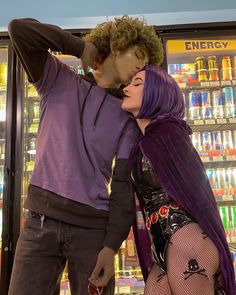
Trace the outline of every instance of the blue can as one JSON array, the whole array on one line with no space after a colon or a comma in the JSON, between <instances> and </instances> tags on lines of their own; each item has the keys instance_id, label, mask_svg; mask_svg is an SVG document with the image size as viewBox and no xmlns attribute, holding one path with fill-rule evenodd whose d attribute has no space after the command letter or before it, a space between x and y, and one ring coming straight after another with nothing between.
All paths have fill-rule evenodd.
<instances>
[{"instance_id":1,"label":"blue can","mask_svg":"<svg viewBox=\"0 0 236 295\"><path fill-rule=\"evenodd\" d=\"M222 149L222 145L221 132L219 131L212 131L212 146L214 150L220 150Z\"/></svg>"},{"instance_id":2,"label":"blue can","mask_svg":"<svg viewBox=\"0 0 236 295\"><path fill-rule=\"evenodd\" d=\"M233 87L227 87L223 88L223 90L225 101L225 105L234 105L234 94Z\"/></svg>"},{"instance_id":3,"label":"blue can","mask_svg":"<svg viewBox=\"0 0 236 295\"><path fill-rule=\"evenodd\" d=\"M193 91L189 93L189 119L192 120L200 119L201 118L200 109L200 104L201 106L200 99L200 92L194 91Z\"/></svg>"},{"instance_id":4,"label":"blue can","mask_svg":"<svg viewBox=\"0 0 236 295\"><path fill-rule=\"evenodd\" d=\"M211 186L213 188L211 189L215 189L218 188L216 176L216 172L215 169L211 168L212 169L207 169L206 172L207 175Z\"/></svg>"},{"instance_id":5,"label":"blue can","mask_svg":"<svg viewBox=\"0 0 236 295\"><path fill-rule=\"evenodd\" d=\"M229 118L235 117L235 109L234 98L234 94L233 87L227 87L223 88L223 89L225 104L225 115L228 119Z\"/></svg>"},{"instance_id":6,"label":"blue can","mask_svg":"<svg viewBox=\"0 0 236 295\"><path fill-rule=\"evenodd\" d=\"M202 142L203 150L211 150L212 148L211 133L212 132L202 132Z\"/></svg>"},{"instance_id":7,"label":"blue can","mask_svg":"<svg viewBox=\"0 0 236 295\"><path fill-rule=\"evenodd\" d=\"M208 90L205 91L201 91L200 94L201 105L202 117L204 119L208 119L212 118L212 109L211 104L210 91L206 91Z\"/></svg>"}]
</instances>

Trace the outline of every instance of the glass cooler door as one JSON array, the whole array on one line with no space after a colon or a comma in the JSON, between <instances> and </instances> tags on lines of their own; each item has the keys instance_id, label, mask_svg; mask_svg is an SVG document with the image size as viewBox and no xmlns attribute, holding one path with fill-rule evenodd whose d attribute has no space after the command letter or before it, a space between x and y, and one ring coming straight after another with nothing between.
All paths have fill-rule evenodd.
<instances>
[{"instance_id":1,"label":"glass cooler door","mask_svg":"<svg viewBox=\"0 0 236 295\"><path fill-rule=\"evenodd\" d=\"M5 152L6 122L6 108L7 86L7 72L8 66L7 62L8 62L7 58L8 54L8 47L0 44L0 253L0 270L3 268L1 268L2 246L2 240L3 218L3 201L4 179L4 174L5 156Z\"/></svg>"},{"instance_id":2,"label":"glass cooler door","mask_svg":"<svg viewBox=\"0 0 236 295\"><path fill-rule=\"evenodd\" d=\"M186 119L193 131L192 138L193 143L199 154L205 166L207 175L209 179L217 202L234 263L236 266L236 37L231 37L224 36L213 38L209 37L169 39L165 41L167 60L168 72L176 80L183 92L186 106Z\"/></svg>"}]
</instances>

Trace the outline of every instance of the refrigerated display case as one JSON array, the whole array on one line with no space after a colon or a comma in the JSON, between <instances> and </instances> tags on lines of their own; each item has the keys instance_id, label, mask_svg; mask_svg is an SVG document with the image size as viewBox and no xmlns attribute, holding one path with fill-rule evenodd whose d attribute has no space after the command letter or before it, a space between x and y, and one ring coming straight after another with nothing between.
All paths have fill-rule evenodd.
<instances>
[{"instance_id":1,"label":"refrigerated display case","mask_svg":"<svg viewBox=\"0 0 236 295\"><path fill-rule=\"evenodd\" d=\"M1 46L0 44L0 276L2 270L1 266L2 248L2 236L3 216L2 212L3 206L3 199L4 177L4 173L5 147L5 137L6 109L7 87L7 71L8 63L7 65L8 60L7 59L8 54L7 47L5 46Z\"/></svg>"},{"instance_id":2,"label":"refrigerated display case","mask_svg":"<svg viewBox=\"0 0 236 295\"><path fill-rule=\"evenodd\" d=\"M13 210L14 212L13 195L13 174L14 166L12 154L14 153L15 149L12 134L14 133L12 128L13 108L13 87L15 76L15 61L13 58L13 52L8 39L0 35L0 294L6 295L9 283L11 268L13 257L13 224L14 217Z\"/></svg>"},{"instance_id":3,"label":"refrigerated display case","mask_svg":"<svg viewBox=\"0 0 236 295\"><path fill-rule=\"evenodd\" d=\"M235 32L228 35L227 32L214 32L196 33L193 29L192 33L180 33L176 32L168 35L163 35L164 46L166 54L166 68L169 74L176 80L183 92L186 108L186 120L191 127L193 132L191 136L193 143L203 162L214 193L225 230L226 235L235 265L236 241L236 36Z\"/></svg>"}]
</instances>

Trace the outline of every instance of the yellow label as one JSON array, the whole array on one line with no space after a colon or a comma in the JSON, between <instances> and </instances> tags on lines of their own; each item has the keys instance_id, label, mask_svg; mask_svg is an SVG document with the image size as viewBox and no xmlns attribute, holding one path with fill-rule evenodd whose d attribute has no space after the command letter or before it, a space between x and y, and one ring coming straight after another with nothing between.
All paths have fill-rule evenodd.
<instances>
[{"instance_id":1,"label":"yellow label","mask_svg":"<svg viewBox=\"0 0 236 295\"><path fill-rule=\"evenodd\" d=\"M186 39L184 40L168 40L167 45L167 50L168 54L172 54L185 53L189 52L192 53L202 53L209 52L230 51L235 50L236 52L236 40L222 40L198 39L192 39L188 40Z\"/></svg>"}]
</instances>

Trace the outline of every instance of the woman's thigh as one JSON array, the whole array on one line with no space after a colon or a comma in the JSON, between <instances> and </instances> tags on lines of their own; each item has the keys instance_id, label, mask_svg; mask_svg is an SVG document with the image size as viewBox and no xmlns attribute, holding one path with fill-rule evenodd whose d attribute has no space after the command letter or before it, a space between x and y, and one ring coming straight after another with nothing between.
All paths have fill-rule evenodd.
<instances>
[{"instance_id":1,"label":"woman's thigh","mask_svg":"<svg viewBox=\"0 0 236 295\"><path fill-rule=\"evenodd\" d=\"M201 229L197 223L191 223L178 230L171 238L168 246L166 259L167 267L167 274L168 280L172 294L181 295L197 294L206 295L214 294L215 275L219 267L219 254L215 245L212 241Z\"/></svg>"},{"instance_id":2,"label":"woman's thigh","mask_svg":"<svg viewBox=\"0 0 236 295\"><path fill-rule=\"evenodd\" d=\"M167 275L157 264L154 264L148 277L145 287L144 295L170 295L172 294L170 289L168 280Z\"/></svg>"}]
</instances>

